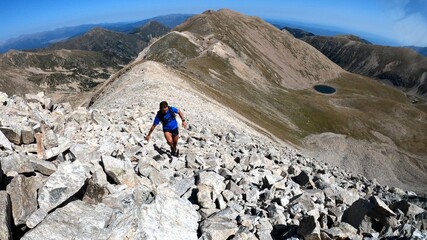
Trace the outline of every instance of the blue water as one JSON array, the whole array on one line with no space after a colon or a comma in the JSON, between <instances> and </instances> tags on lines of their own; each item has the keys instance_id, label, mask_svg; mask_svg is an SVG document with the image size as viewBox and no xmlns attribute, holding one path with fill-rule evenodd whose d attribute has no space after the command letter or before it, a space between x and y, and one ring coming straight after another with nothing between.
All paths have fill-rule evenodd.
<instances>
[{"instance_id":1,"label":"blue water","mask_svg":"<svg viewBox=\"0 0 427 240\"><path fill-rule=\"evenodd\" d=\"M317 91L321 93L327 94L331 94L336 92L336 89L332 87L325 85L316 85L315 84L314 89Z\"/></svg>"}]
</instances>

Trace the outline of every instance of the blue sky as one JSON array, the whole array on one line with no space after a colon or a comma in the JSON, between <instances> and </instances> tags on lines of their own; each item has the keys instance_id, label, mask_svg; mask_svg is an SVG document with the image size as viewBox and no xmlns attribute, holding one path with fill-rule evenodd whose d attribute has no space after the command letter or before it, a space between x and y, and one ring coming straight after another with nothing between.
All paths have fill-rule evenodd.
<instances>
[{"instance_id":1,"label":"blue sky","mask_svg":"<svg viewBox=\"0 0 427 240\"><path fill-rule=\"evenodd\" d=\"M174 13L200 13L208 9L217 10L223 8L228 8L245 14L258 16L264 18L295 21L336 27L347 30L351 33L365 33L391 39L398 44L405 45L427 46L427 0L263 0L188 0L184 1L178 0L149 1L141 0L17 0L0 0L0 42L4 41L9 38L24 34L50 30L66 26L72 26L89 23L122 22L142 20L156 16Z\"/></svg>"}]
</instances>

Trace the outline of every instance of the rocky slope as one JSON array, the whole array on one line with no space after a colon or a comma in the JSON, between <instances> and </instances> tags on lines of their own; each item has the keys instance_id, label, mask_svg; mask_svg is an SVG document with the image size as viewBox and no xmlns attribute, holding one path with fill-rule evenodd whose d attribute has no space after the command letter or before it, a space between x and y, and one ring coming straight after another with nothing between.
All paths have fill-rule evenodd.
<instances>
[{"instance_id":1,"label":"rocky slope","mask_svg":"<svg viewBox=\"0 0 427 240\"><path fill-rule=\"evenodd\" d=\"M0 235L1 239L92 239L162 239L172 237L176 239L285 239L289 238L322 239L348 238L352 239L398 237L421 239L427 237L426 208L425 199L412 192L380 185L376 182L303 156L294 149L260 134L244 121L242 117L196 91L172 70L156 62L145 62L134 67L115 81L98 97L91 109L80 108L72 109L69 104L54 104L42 94L26 96L25 100L16 96L0 95L1 108L0 147L2 176L0 198ZM178 147L181 153L180 157L171 157L160 129L155 132L150 143L142 139L151 124L160 100L167 100L182 110L189 122L188 129L182 129Z\"/></svg>"},{"instance_id":2,"label":"rocky slope","mask_svg":"<svg viewBox=\"0 0 427 240\"><path fill-rule=\"evenodd\" d=\"M379 182L419 192L425 192L427 188L427 146L426 125L427 113L425 104L413 105L407 97L400 91L369 78L345 72L310 46L277 29L257 18L245 16L229 10L221 10L217 12L211 11L195 16L145 49L135 61L151 60L163 63L175 69L177 74L199 91L214 99L223 105L237 112L269 133L300 148L306 149L308 155L318 157L334 166L340 166L364 175L371 179L376 178ZM319 83L328 84L338 91L332 95L319 94L313 90L312 86ZM328 144L324 144L324 136L328 136Z\"/></svg>"}]
</instances>

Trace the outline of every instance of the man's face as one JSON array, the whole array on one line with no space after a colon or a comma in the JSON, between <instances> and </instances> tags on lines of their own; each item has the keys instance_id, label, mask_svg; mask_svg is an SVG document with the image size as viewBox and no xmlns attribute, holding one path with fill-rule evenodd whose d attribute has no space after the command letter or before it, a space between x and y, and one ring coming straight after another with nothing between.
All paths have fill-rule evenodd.
<instances>
[{"instance_id":1,"label":"man's face","mask_svg":"<svg viewBox=\"0 0 427 240\"><path fill-rule=\"evenodd\" d=\"M168 107L165 107L161 109L161 112L164 114L166 114L168 110Z\"/></svg>"}]
</instances>

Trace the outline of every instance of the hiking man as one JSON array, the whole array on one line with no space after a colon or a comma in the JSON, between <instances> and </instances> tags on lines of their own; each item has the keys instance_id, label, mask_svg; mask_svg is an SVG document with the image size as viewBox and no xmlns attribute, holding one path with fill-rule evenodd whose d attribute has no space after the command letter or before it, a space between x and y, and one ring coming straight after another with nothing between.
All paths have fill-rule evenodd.
<instances>
[{"instance_id":1,"label":"hiking man","mask_svg":"<svg viewBox=\"0 0 427 240\"><path fill-rule=\"evenodd\" d=\"M165 100L160 103L160 109L157 113L154 120L153 124L150 129L149 132L145 138L148 142L152 133L157 125L161 122L163 127L164 136L167 142L171 149L172 156L178 156L179 153L177 149L177 145L179 137L178 124L176 117L177 112L182 121L182 126L186 129L186 122L181 111L173 106L169 106Z\"/></svg>"}]
</instances>

